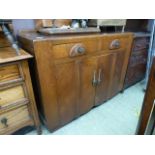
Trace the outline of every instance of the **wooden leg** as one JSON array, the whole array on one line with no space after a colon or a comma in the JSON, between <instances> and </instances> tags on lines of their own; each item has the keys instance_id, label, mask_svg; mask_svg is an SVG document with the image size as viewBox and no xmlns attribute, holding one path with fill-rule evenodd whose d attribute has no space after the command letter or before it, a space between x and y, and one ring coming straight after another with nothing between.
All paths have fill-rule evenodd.
<instances>
[{"instance_id":1,"label":"wooden leg","mask_svg":"<svg viewBox=\"0 0 155 155\"><path fill-rule=\"evenodd\" d=\"M40 135L42 134L42 129L40 124L38 127L37 125L36 131L37 129L37 134Z\"/></svg>"},{"instance_id":2,"label":"wooden leg","mask_svg":"<svg viewBox=\"0 0 155 155\"><path fill-rule=\"evenodd\" d=\"M120 93L124 93L124 89L120 91Z\"/></svg>"}]
</instances>

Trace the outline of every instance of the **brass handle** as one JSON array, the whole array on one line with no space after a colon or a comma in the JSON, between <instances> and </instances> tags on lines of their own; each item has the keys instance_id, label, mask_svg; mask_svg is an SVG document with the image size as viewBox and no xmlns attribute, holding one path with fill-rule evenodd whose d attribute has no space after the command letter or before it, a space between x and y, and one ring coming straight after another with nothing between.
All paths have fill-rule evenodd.
<instances>
[{"instance_id":1,"label":"brass handle","mask_svg":"<svg viewBox=\"0 0 155 155\"><path fill-rule=\"evenodd\" d=\"M1 119L1 123L6 127L8 127L7 121L8 123L7 117L6 119L5 117Z\"/></svg>"},{"instance_id":2,"label":"brass handle","mask_svg":"<svg viewBox=\"0 0 155 155\"><path fill-rule=\"evenodd\" d=\"M102 83L101 82L101 75L102 69L99 69L99 73L98 80L98 84Z\"/></svg>"},{"instance_id":3,"label":"brass handle","mask_svg":"<svg viewBox=\"0 0 155 155\"><path fill-rule=\"evenodd\" d=\"M96 71L94 71L92 84L94 87L97 86L98 82L96 79Z\"/></svg>"}]
</instances>

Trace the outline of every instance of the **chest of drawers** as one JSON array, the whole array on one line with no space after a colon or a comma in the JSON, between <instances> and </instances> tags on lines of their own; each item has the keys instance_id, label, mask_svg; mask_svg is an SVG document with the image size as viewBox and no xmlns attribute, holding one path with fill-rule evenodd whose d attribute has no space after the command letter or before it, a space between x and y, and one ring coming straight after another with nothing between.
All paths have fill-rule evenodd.
<instances>
[{"instance_id":1,"label":"chest of drawers","mask_svg":"<svg viewBox=\"0 0 155 155\"><path fill-rule=\"evenodd\" d=\"M127 72L124 85L124 88L126 88L140 81L145 78L146 69L147 63L148 50L149 44L149 34L140 34L142 35L135 34L132 46L131 53L129 60L128 69L127 67Z\"/></svg>"},{"instance_id":2,"label":"chest of drawers","mask_svg":"<svg viewBox=\"0 0 155 155\"><path fill-rule=\"evenodd\" d=\"M31 80L29 72L28 62L27 62L29 58L32 58L32 56L24 51L25 50L20 50L21 54L17 56L15 50L10 47L2 47L4 48L0 48L0 134L11 134L20 129L27 126L34 126L36 127L39 134L41 133L40 124L36 107L36 105L32 88Z\"/></svg>"},{"instance_id":3,"label":"chest of drawers","mask_svg":"<svg viewBox=\"0 0 155 155\"><path fill-rule=\"evenodd\" d=\"M36 88L36 93L40 101L40 109L42 116L44 122L50 131L53 131L70 122L81 115L89 111L92 107L100 105L118 93L122 90L131 47L132 37L133 37L131 33L109 34L69 35L46 36L31 32L24 32L19 35L19 41L24 49L34 55L35 60L32 65L31 68L35 74L33 81Z\"/></svg>"}]
</instances>

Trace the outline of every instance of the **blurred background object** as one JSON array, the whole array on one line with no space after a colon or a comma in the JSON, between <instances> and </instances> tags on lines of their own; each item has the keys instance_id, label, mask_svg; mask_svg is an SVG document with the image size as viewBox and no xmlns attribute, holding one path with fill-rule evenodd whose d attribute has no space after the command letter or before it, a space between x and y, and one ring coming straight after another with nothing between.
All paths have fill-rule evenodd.
<instances>
[{"instance_id":1,"label":"blurred background object","mask_svg":"<svg viewBox=\"0 0 155 155\"><path fill-rule=\"evenodd\" d=\"M53 20L51 19L36 19L34 20L35 22L35 27L37 30L41 28L48 28L53 26Z\"/></svg>"},{"instance_id":2,"label":"blurred background object","mask_svg":"<svg viewBox=\"0 0 155 155\"><path fill-rule=\"evenodd\" d=\"M12 28L11 30L12 26L10 29L9 24L12 24L12 20L10 20L0 19L0 25L2 32L5 36L6 37L3 37L5 41L7 39L10 44L11 44L12 48L16 51L17 55L20 55L20 53L18 45L16 40L12 33Z\"/></svg>"},{"instance_id":3,"label":"blurred background object","mask_svg":"<svg viewBox=\"0 0 155 155\"><path fill-rule=\"evenodd\" d=\"M14 31L14 35L17 36L17 35L20 31L27 30L35 30L35 20L31 19L13 19L12 22Z\"/></svg>"},{"instance_id":4,"label":"blurred background object","mask_svg":"<svg viewBox=\"0 0 155 155\"><path fill-rule=\"evenodd\" d=\"M66 26L71 26L72 19L55 19L53 20L54 26L54 27L61 28L59 27Z\"/></svg>"}]
</instances>

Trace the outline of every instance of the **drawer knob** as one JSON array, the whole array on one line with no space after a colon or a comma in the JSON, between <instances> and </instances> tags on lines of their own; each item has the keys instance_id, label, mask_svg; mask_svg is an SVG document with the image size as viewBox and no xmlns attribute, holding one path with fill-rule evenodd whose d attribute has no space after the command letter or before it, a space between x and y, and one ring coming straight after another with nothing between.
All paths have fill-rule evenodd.
<instances>
[{"instance_id":1,"label":"drawer knob","mask_svg":"<svg viewBox=\"0 0 155 155\"><path fill-rule=\"evenodd\" d=\"M86 50L83 44L77 44L73 46L69 54L71 58L72 57L82 55L86 53Z\"/></svg>"},{"instance_id":2,"label":"drawer knob","mask_svg":"<svg viewBox=\"0 0 155 155\"><path fill-rule=\"evenodd\" d=\"M6 127L8 127L7 121L8 123L7 117L6 119L5 117L1 119L1 123Z\"/></svg>"},{"instance_id":3,"label":"drawer knob","mask_svg":"<svg viewBox=\"0 0 155 155\"><path fill-rule=\"evenodd\" d=\"M117 39L116 39L112 41L110 45L110 49L115 49L120 48L120 41Z\"/></svg>"},{"instance_id":4,"label":"drawer knob","mask_svg":"<svg viewBox=\"0 0 155 155\"><path fill-rule=\"evenodd\" d=\"M77 50L77 52L81 54L85 53L85 48L83 47L79 47Z\"/></svg>"}]
</instances>

